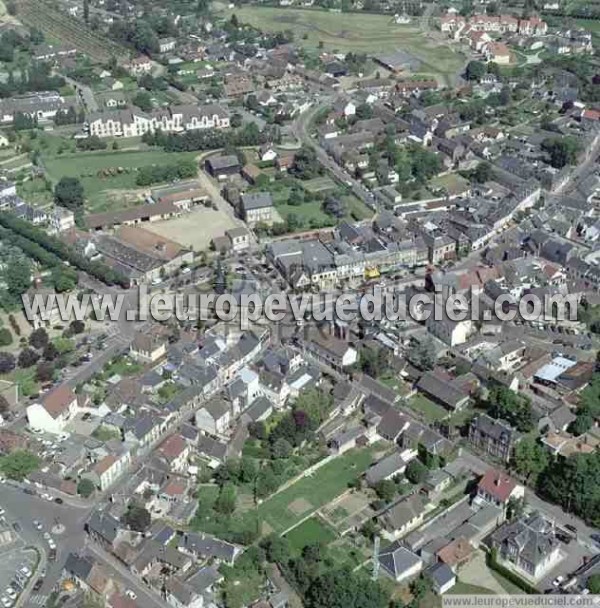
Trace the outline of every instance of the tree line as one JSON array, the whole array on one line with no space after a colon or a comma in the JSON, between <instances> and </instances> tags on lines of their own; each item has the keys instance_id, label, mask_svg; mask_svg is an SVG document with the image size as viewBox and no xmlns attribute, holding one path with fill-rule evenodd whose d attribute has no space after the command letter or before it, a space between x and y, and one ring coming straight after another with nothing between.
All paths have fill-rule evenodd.
<instances>
[{"instance_id":1,"label":"tree line","mask_svg":"<svg viewBox=\"0 0 600 608\"><path fill-rule=\"evenodd\" d=\"M28 222L8 213L0 213L0 226L4 229L2 238L23 250L26 254L45 266L51 268L61 264L67 262L73 267L90 275L108 285L120 285L124 287L129 287L129 280L123 275L112 269L102 262L89 260L57 237L51 236Z\"/></svg>"}]
</instances>

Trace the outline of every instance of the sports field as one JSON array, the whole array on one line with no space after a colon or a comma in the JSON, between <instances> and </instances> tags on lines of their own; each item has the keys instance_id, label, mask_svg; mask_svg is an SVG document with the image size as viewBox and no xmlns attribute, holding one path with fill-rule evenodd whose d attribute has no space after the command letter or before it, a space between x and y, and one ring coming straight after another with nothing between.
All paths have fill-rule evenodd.
<instances>
[{"instance_id":1,"label":"sports field","mask_svg":"<svg viewBox=\"0 0 600 608\"><path fill-rule=\"evenodd\" d=\"M397 25L391 16L374 14L338 13L321 10L294 9L259 6L245 6L225 10L223 14L230 17L234 12L240 22L252 25L264 31L279 31L290 30L294 32L296 41L310 49L318 49L321 42L326 50L350 51L369 54L388 53L399 50L415 57L423 64L418 72L445 78L457 72L465 61L465 57L444 45L427 39L419 29L417 22L406 25Z\"/></svg>"}]
</instances>

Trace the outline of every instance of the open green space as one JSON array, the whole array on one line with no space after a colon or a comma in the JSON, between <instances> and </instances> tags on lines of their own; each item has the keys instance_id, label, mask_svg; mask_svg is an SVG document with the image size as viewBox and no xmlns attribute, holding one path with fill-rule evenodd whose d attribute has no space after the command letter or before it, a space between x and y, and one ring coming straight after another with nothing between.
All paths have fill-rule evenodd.
<instances>
[{"instance_id":1,"label":"open green space","mask_svg":"<svg viewBox=\"0 0 600 608\"><path fill-rule=\"evenodd\" d=\"M349 451L324 465L312 474L300 480L285 490L273 496L260 505L257 511L258 518L268 525L273 531L282 532L327 503L347 489L349 483L354 480L366 470L373 461L374 447Z\"/></svg>"},{"instance_id":2,"label":"open green space","mask_svg":"<svg viewBox=\"0 0 600 608\"><path fill-rule=\"evenodd\" d=\"M133 206L140 203L145 189L140 189L136 184L137 169L148 166L172 164L195 157L197 153L170 153L153 150L146 151L109 151L69 154L44 158L44 164L49 178L54 182L58 182L62 176L76 177L80 179L85 191L87 212L101 212Z\"/></svg>"},{"instance_id":3,"label":"open green space","mask_svg":"<svg viewBox=\"0 0 600 608\"><path fill-rule=\"evenodd\" d=\"M413 410L423 415L427 422L432 423L443 419L448 416L448 412L446 409L430 400L422 394L416 394L407 401L407 405Z\"/></svg>"},{"instance_id":4,"label":"open green space","mask_svg":"<svg viewBox=\"0 0 600 608\"><path fill-rule=\"evenodd\" d=\"M330 178L326 176L321 177L317 177L300 183L304 189L313 194L318 193L322 193L331 191L336 189L336 185L334 181Z\"/></svg>"},{"instance_id":5,"label":"open green space","mask_svg":"<svg viewBox=\"0 0 600 608\"><path fill-rule=\"evenodd\" d=\"M247 23L264 31L275 32L289 30L293 31L299 43L309 49L318 50L321 42L324 48L344 52L375 53L388 53L397 50L403 50L422 62L419 73L446 77L457 72L466 59L448 46L427 39L419 29L417 22L406 25L397 25L391 16L373 14L343 13L314 9L294 9L259 6L245 6L224 10L224 15L228 17L235 13L240 22Z\"/></svg>"},{"instance_id":6,"label":"open green space","mask_svg":"<svg viewBox=\"0 0 600 608\"><path fill-rule=\"evenodd\" d=\"M326 545L335 539L335 534L327 525L323 523L316 517L312 517L301 524L288 533L286 536L290 544L291 549L295 552L300 553L304 547L311 544L320 543Z\"/></svg>"},{"instance_id":7,"label":"open green space","mask_svg":"<svg viewBox=\"0 0 600 608\"><path fill-rule=\"evenodd\" d=\"M459 595L463 594L468 595L495 595L495 592L486 588L475 585L469 584L458 580L454 587L447 592L448 594L453 595Z\"/></svg>"}]
</instances>

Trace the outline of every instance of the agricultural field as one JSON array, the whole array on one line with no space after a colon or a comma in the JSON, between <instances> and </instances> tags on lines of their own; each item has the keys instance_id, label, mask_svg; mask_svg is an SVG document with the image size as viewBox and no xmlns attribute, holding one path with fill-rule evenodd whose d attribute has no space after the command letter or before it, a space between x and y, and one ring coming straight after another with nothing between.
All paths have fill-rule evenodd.
<instances>
[{"instance_id":1,"label":"agricultural field","mask_svg":"<svg viewBox=\"0 0 600 608\"><path fill-rule=\"evenodd\" d=\"M63 176L78 177L83 185L86 197L86 212L91 213L103 212L138 205L147 189L140 189L136 184L137 168L153 165L173 164L181 160L195 158L196 153L171 153L149 150L147 151L108 151L71 154L42 158L49 178L56 184Z\"/></svg>"},{"instance_id":2,"label":"agricultural field","mask_svg":"<svg viewBox=\"0 0 600 608\"><path fill-rule=\"evenodd\" d=\"M90 30L80 21L54 8L44 0L18 0L18 18L23 24L37 29L44 33L48 41L54 40L63 44L75 46L79 52L86 54L95 61L106 62L113 56L122 61L127 59L129 55L127 50L114 42Z\"/></svg>"},{"instance_id":3,"label":"agricultural field","mask_svg":"<svg viewBox=\"0 0 600 608\"><path fill-rule=\"evenodd\" d=\"M396 24L391 16L371 14L338 13L321 10L310 10L279 8L259 6L245 6L224 10L224 16L229 16L235 13L239 21L270 32L292 30L300 44L311 50L318 50L321 42L325 49L373 54L403 50L421 62L420 73L439 77L446 80L457 73L466 60L464 56L447 46L427 39L415 24L403 25Z\"/></svg>"}]
</instances>

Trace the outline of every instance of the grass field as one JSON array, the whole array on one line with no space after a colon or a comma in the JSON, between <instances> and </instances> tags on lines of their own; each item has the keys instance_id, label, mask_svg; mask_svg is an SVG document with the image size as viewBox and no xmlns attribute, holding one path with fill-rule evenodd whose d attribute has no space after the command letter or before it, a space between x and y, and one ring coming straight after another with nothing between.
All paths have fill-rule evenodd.
<instances>
[{"instance_id":1,"label":"grass field","mask_svg":"<svg viewBox=\"0 0 600 608\"><path fill-rule=\"evenodd\" d=\"M324 176L326 177L317 177L307 181L300 182L304 189L309 192L313 194L326 192L334 190L337 188L336 184L331 178Z\"/></svg>"},{"instance_id":2,"label":"grass field","mask_svg":"<svg viewBox=\"0 0 600 608\"><path fill-rule=\"evenodd\" d=\"M404 25L396 25L391 16L370 14L337 13L320 10L310 10L279 8L256 6L245 6L227 10L224 14L229 17L234 13L241 22L250 24L264 31L276 31L293 30L297 41L309 49L318 50L320 42L327 50L350 51L371 54L404 50L422 63L419 73L445 77L456 72L465 61L464 57L448 47L426 39L416 24Z\"/></svg>"},{"instance_id":3,"label":"grass field","mask_svg":"<svg viewBox=\"0 0 600 608\"><path fill-rule=\"evenodd\" d=\"M445 418L448 416L448 412L441 406L428 399L428 398L418 393L409 399L408 406L415 411L423 415L427 422L432 423Z\"/></svg>"},{"instance_id":4,"label":"grass field","mask_svg":"<svg viewBox=\"0 0 600 608\"><path fill-rule=\"evenodd\" d=\"M53 182L58 182L62 176L79 177L84 187L87 202L85 211L93 213L118 209L139 204L146 189L139 189L136 185L136 169L144 166L172 164L184 159L194 158L197 153L172 153L150 150L148 151L107 151L86 153L66 154L44 158L44 162L48 175ZM115 175L102 175L102 170L115 170Z\"/></svg>"},{"instance_id":5,"label":"grass field","mask_svg":"<svg viewBox=\"0 0 600 608\"><path fill-rule=\"evenodd\" d=\"M365 471L372 462L375 449L370 448L358 450L352 450L336 458L319 469L312 475L300 480L287 489L267 500L258 508L258 517L262 522L267 524L271 530L279 533L287 529L312 512L326 504L347 489L349 483Z\"/></svg>"},{"instance_id":6,"label":"grass field","mask_svg":"<svg viewBox=\"0 0 600 608\"><path fill-rule=\"evenodd\" d=\"M328 544L335 539L335 534L330 528L315 517L307 520L287 534L286 537L290 544L292 551L299 554L306 545L317 543Z\"/></svg>"}]
</instances>

